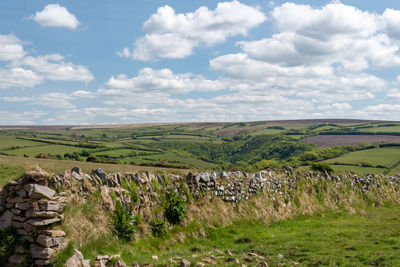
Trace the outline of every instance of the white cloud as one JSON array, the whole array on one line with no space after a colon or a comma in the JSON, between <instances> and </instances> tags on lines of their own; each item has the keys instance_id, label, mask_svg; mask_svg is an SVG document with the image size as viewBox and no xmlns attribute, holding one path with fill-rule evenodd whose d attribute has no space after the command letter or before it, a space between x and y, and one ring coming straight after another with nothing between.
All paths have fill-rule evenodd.
<instances>
[{"instance_id":1,"label":"white cloud","mask_svg":"<svg viewBox=\"0 0 400 267\"><path fill-rule=\"evenodd\" d=\"M143 29L147 35L137 40L133 52L129 52L127 47L118 55L146 61L158 58L184 58L192 54L193 48L201 44L209 46L224 42L229 36L246 35L250 29L261 24L266 20L266 15L254 7L248 6L237 1L231 2L220 2L214 10L210 10L206 7L200 7L195 12L183 14L183 13L176 14L174 9L169 6L160 7L143 25Z\"/></svg>"},{"instance_id":2,"label":"white cloud","mask_svg":"<svg viewBox=\"0 0 400 267\"><path fill-rule=\"evenodd\" d=\"M42 77L31 70L28 70L23 68L17 67L18 68L5 69L1 69L0 67L0 89L8 88L13 87L21 87L23 88L32 87L41 83L42 83L43 79Z\"/></svg>"},{"instance_id":3,"label":"white cloud","mask_svg":"<svg viewBox=\"0 0 400 267\"><path fill-rule=\"evenodd\" d=\"M48 55L35 57L27 56L10 64L13 66L22 66L30 68L37 73L49 80L60 81L81 81L88 82L93 80L94 78L90 71L85 67L81 65L75 65L69 62L65 62L63 56L59 54L52 54Z\"/></svg>"},{"instance_id":4,"label":"white cloud","mask_svg":"<svg viewBox=\"0 0 400 267\"><path fill-rule=\"evenodd\" d=\"M190 73L182 74L175 74L169 69L156 70L149 68L145 68L140 70L137 76L130 78L125 75L112 76L106 83L107 88L113 90L128 90L132 92L136 92L153 93L157 92L164 93L186 93L194 91L214 91L223 89L225 85L223 82L216 80L209 80L200 75L195 75Z\"/></svg>"},{"instance_id":5,"label":"white cloud","mask_svg":"<svg viewBox=\"0 0 400 267\"><path fill-rule=\"evenodd\" d=\"M14 35L13 34L5 35L0 34L0 61L8 61L18 59L24 56L26 53L23 48L22 41L19 39Z\"/></svg>"},{"instance_id":6,"label":"white cloud","mask_svg":"<svg viewBox=\"0 0 400 267\"><path fill-rule=\"evenodd\" d=\"M398 25L396 20L395 11L386 10L383 15L362 11L352 6L348 6L338 2L334 2L319 8L313 8L308 5L300 5L292 3L286 3L273 9L271 16L278 32L270 37L256 41L238 42L239 46L251 57L258 60L285 66L323 64L338 64L346 71L359 71L371 67L369 66L382 68L400 66L399 42L392 39L386 32L393 32L393 25Z\"/></svg>"},{"instance_id":7,"label":"white cloud","mask_svg":"<svg viewBox=\"0 0 400 267\"><path fill-rule=\"evenodd\" d=\"M396 39L400 39L400 10L386 9L383 15L384 22L386 23L386 28L389 36L390 36Z\"/></svg>"},{"instance_id":8,"label":"white cloud","mask_svg":"<svg viewBox=\"0 0 400 267\"><path fill-rule=\"evenodd\" d=\"M398 88L394 88L392 89L388 92L387 96L389 100L400 100L400 90Z\"/></svg>"},{"instance_id":9,"label":"white cloud","mask_svg":"<svg viewBox=\"0 0 400 267\"><path fill-rule=\"evenodd\" d=\"M43 27L62 27L72 29L76 29L80 24L78 20L75 15L71 14L66 8L57 4L50 4L45 6L43 10L36 12L36 14L28 18L33 20Z\"/></svg>"},{"instance_id":10,"label":"white cloud","mask_svg":"<svg viewBox=\"0 0 400 267\"><path fill-rule=\"evenodd\" d=\"M66 93L54 92L43 94L30 96L30 97L26 96L16 97L4 97L0 98L0 100L8 102L25 102L31 105L36 105L50 107L60 109L69 109L77 107L71 101L84 98L92 98L96 95L89 91L77 90L79 91L74 91L70 93Z\"/></svg>"},{"instance_id":11,"label":"white cloud","mask_svg":"<svg viewBox=\"0 0 400 267\"><path fill-rule=\"evenodd\" d=\"M23 42L14 35L4 35L0 34L0 61L7 61L8 63L7 68L0 68L0 88L19 87L25 88L34 86L40 84L45 80L62 81L79 81L88 82L93 80L94 78L92 74L87 67L80 65L76 65L70 62L67 62L63 56L59 54L50 54L33 57L24 51Z\"/></svg>"}]
</instances>

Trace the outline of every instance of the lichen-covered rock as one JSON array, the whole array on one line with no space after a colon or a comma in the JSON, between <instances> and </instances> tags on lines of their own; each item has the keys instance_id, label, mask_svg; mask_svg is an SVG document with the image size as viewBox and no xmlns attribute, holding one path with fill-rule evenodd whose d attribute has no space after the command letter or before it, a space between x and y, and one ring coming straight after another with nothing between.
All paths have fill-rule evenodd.
<instances>
[{"instance_id":1,"label":"lichen-covered rock","mask_svg":"<svg viewBox=\"0 0 400 267\"><path fill-rule=\"evenodd\" d=\"M32 258L37 259L45 259L45 260L49 259L53 257L56 251L54 249L41 246L36 244L32 244L31 247L30 251L31 251Z\"/></svg>"},{"instance_id":2,"label":"lichen-covered rock","mask_svg":"<svg viewBox=\"0 0 400 267\"><path fill-rule=\"evenodd\" d=\"M9 210L7 210L1 215L0 220L0 230L4 230L6 228L11 226L14 216L14 214Z\"/></svg>"},{"instance_id":3,"label":"lichen-covered rock","mask_svg":"<svg viewBox=\"0 0 400 267\"><path fill-rule=\"evenodd\" d=\"M103 185L102 187L101 185L101 196L104 204L106 208L112 211L114 210L114 204L111 197L110 197L109 193L110 191L108 187Z\"/></svg>"},{"instance_id":4,"label":"lichen-covered rock","mask_svg":"<svg viewBox=\"0 0 400 267\"><path fill-rule=\"evenodd\" d=\"M67 261L65 265L65 267L90 267L90 260L86 260L84 259L82 254L79 250L75 249L74 248L74 253Z\"/></svg>"},{"instance_id":5,"label":"lichen-covered rock","mask_svg":"<svg viewBox=\"0 0 400 267\"><path fill-rule=\"evenodd\" d=\"M50 188L46 186L44 186L37 184L29 184L24 187L25 189L28 193L29 198L40 199L45 198L50 199L54 196L56 192Z\"/></svg>"}]
</instances>

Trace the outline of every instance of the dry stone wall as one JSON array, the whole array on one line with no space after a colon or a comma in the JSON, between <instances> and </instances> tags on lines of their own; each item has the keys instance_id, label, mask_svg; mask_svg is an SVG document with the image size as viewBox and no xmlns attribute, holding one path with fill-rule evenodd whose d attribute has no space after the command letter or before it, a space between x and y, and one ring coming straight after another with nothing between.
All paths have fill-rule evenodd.
<instances>
[{"instance_id":1,"label":"dry stone wall","mask_svg":"<svg viewBox=\"0 0 400 267\"><path fill-rule=\"evenodd\" d=\"M399 189L400 176L366 175L362 177L351 174L335 174L315 172L295 173L289 168L279 171L266 170L253 174L238 171L234 172L208 172L190 173L185 176L167 173L106 173L99 169L93 170L91 174L85 174L78 167L50 177L41 170L30 171L17 181L12 181L5 186L0 193L0 231L9 226L15 227L19 235L29 242L29 249L17 247L14 253L9 259L10 263L17 264L28 258L32 259L35 266L45 266L50 265L55 254L65 246L65 233L60 230L55 230L63 218L62 209L70 199L76 197L83 197L99 191L105 209L113 210L117 199L135 215L140 214L146 222L151 220L151 209L160 205L165 192L173 190L179 193L184 199L219 198L234 205L240 201L244 201L261 192L268 192L281 195L290 201L289 191L297 188L300 182L308 181L312 183L319 180L328 180L334 182L338 186L350 186L361 193L365 193L372 188L380 188L383 184L391 186L395 190ZM76 260L83 261L80 255L76 253ZM97 265L103 262L105 258L97 259Z\"/></svg>"},{"instance_id":2,"label":"dry stone wall","mask_svg":"<svg viewBox=\"0 0 400 267\"><path fill-rule=\"evenodd\" d=\"M30 247L17 246L14 253L9 259L9 263L18 265L25 261L30 260L37 266L45 266L51 264L51 260L58 250L63 248L65 233L60 230L54 230L53 226L60 223L63 218L62 211L67 199L52 189L47 186L47 177L39 171L33 171L16 181L11 181L4 187L0 193L0 207L1 211L0 224L0 230L3 230L11 226L15 227L19 236L26 240Z\"/></svg>"}]
</instances>

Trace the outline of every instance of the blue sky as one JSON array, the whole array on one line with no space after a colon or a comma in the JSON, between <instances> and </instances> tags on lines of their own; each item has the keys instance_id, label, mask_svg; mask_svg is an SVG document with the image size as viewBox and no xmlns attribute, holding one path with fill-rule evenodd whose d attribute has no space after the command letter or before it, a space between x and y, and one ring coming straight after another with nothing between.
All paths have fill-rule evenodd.
<instances>
[{"instance_id":1,"label":"blue sky","mask_svg":"<svg viewBox=\"0 0 400 267\"><path fill-rule=\"evenodd\" d=\"M197 121L242 121L315 118L352 118L398 120L400 114L400 1L258 1L254 0L232 1L81 1L1 0L0 5L0 124L93 124Z\"/></svg>"}]
</instances>

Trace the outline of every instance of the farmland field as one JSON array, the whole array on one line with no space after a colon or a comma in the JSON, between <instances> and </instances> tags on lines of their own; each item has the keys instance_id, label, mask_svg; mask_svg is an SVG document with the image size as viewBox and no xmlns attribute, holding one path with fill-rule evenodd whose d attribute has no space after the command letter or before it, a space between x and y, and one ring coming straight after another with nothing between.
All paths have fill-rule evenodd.
<instances>
[{"instance_id":1,"label":"farmland field","mask_svg":"<svg viewBox=\"0 0 400 267\"><path fill-rule=\"evenodd\" d=\"M373 166L377 166L379 165L384 167L389 168L395 164L400 161L400 148L394 148L382 148L368 149L360 151L352 152L341 156L337 158L332 159L325 161L328 163L337 163L357 165L359 166L363 165L367 162Z\"/></svg>"},{"instance_id":2,"label":"farmland field","mask_svg":"<svg viewBox=\"0 0 400 267\"><path fill-rule=\"evenodd\" d=\"M82 150L82 148L72 146L54 145L40 145L42 146L31 147L18 149L7 151L7 154L15 156L20 156L27 155L31 157L33 157L39 154L40 153L46 153L54 155L57 154L61 154L77 152Z\"/></svg>"},{"instance_id":3,"label":"farmland field","mask_svg":"<svg viewBox=\"0 0 400 267\"><path fill-rule=\"evenodd\" d=\"M0 126L0 154L19 157L22 163L39 155L53 164L59 160L60 165L70 161L82 162L87 161L105 164L128 164L134 166L140 165L172 168L229 170L234 169L242 169L248 171L256 171L263 168L287 165L295 167L309 165L311 161L325 161L331 164L339 163L333 166L335 170L352 171L358 173L368 172L373 173L400 171L396 164L399 160L396 145L400 145L400 134L395 127L400 127L398 122L329 119L325 120L261 121L255 122L213 123L172 123L125 125L78 126L34 126L14 127ZM378 148L377 144L383 142L392 147L365 150L365 148ZM332 147L333 151L323 150L327 147ZM384 168L375 168L379 165Z\"/></svg>"},{"instance_id":4,"label":"farmland field","mask_svg":"<svg viewBox=\"0 0 400 267\"><path fill-rule=\"evenodd\" d=\"M14 137L10 136L1 136L0 134L0 152L7 149L7 150L14 147L26 147L39 146L43 145L43 143L31 141L29 140L24 140L18 139Z\"/></svg>"},{"instance_id":5,"label":"farmland field","mask_svg":"<svg viewBox=\"0 0 400 267\"><path fill-rule=\"evenodd\" d=\"M396 143L400 143L400 136L380 135L318 135L305 138L303 141L316 145L319 147L326 147L338 145L357 145L361 143L387 143L391 142Z\"/></svg>"},{"instance_id":6,"label":"farmland field","mask_svg":"<svg viewBox=\"0 0 400 267\"><path fill-rule=\"evenodd\" d=\"M363 167L359 166L341 165L331 165L331 166L335 171L336 172L351 172L360 175L365 175L366 173L371 174L381 174L388 170L383 168ZM391 174L396 174L400 173L400 169L399 171L395 171Z\"/></svg>"}]
</instances>

